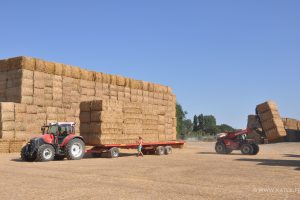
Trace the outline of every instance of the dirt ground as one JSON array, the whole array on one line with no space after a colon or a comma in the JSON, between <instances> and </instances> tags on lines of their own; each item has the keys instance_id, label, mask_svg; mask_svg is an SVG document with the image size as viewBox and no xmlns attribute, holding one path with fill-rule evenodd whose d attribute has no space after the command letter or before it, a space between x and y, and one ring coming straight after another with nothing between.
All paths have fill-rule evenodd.
<instances>
[{"instance_id":1,"label":"dirt ground","mask_svg":"<svg viewBox=\"0 0 300 200\"><path fill-rule=\"evenodd\" d=\"M88 158L78 161L54 161L45 163L29 162L21 162L18 154L0 154L0 199L140 199L242 199L300 199L300 143L285 143L262 145L259 154L255 156L244 156L237 151L230 155L219 155L214 153L214 143L208 142L188 142L184 149L175 149L172 155L164 156L151 155L137 158L134 150L121 150L124 154L117 159L99 158Z\"/></svg>"}]
</instances>

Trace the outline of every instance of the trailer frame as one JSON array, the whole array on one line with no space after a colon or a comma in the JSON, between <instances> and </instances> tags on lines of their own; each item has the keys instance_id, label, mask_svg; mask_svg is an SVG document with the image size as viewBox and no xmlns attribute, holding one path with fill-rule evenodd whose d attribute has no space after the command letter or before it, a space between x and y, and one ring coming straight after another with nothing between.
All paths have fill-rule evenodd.
<instances>
[{"instance_id":1,"label":"trailer frame","mask_svg":"<svg viewBox=\"0 0 300 200\"><path fill-rule=\"evenodd\" d=\"M144 142L142 146L143 146L142 150L144 154L148 154L146 155L153 154L160 155L164 154L168 154L172 152L172 148L183 148L183 147L185 143L184 141L167 141L163 142ZM119 149L137 149L138 145L137 143L130 143L128 144L110 144L94 145L90 145L93 147L90 149L86 150L86 153L90 153L91 154L95 157L99 157L102 153L107 153L109 158L115 158L119 156Z\"/></svg>"}]
</instances>

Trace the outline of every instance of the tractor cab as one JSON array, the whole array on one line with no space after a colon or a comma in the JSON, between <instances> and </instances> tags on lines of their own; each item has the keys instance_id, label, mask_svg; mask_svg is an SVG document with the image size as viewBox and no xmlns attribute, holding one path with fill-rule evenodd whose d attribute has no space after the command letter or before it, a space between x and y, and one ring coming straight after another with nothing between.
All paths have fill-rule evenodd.
<instances>
[{"instance_id":1,"label":"tractor cab","mask_svg":"<svg viewBox=\"0 0 300 200\"><path fill-rule=\"evenodd\" d=\"M41 130L43 135L50 135L51 138L57 138L57 142L58 144L62 144L62 143L66 137L72 134L73 136L75 133L75 123L73 122L58 122L56 123L49 123L49 124L42 127Z\"/></svg>"}]
</instances>

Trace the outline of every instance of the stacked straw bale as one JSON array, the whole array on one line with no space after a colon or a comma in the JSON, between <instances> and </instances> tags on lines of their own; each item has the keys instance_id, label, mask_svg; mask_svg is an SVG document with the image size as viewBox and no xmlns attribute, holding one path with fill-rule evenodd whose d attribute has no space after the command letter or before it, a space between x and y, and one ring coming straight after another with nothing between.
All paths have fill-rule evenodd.
<instances>
[{"instance_id":1,"label":"stacked straw bale","mask_svg":"<svg viewBox=\"0 0 300 200\"><path fill-rule=\"evenodd\" d=\"M278 138L286 136L286 132L284 128L283 122L280 116L276 103L272 101L267 101L267 102L257 105L256 110L256 112L259 117L262 127L267 137L270 141L278 139Z\"/></svg>"},{"instance_id":2,"label":"stacked straw bale","mask_svg":"<svg viewBox=\"0 0 300 200\"><path fill-rule=\"evenodd\" d=\"M130 102L111 99L107 100L98 100L83 102L80 105L80 133L89 145L114 144L126 144L135 143L138 137L141 136L144 140L149 142L158 141L165 141L176 140L176 132L174 132L174 127L176 127L176 122L174 125L175 118L168 119L166 116L166 108L162 106L152 106L137 102Z\"/></svg>"},{"instance_id":3,"label":"stacked straw bale","mask_svg":"<svg viewBox=\"0 0 300 200\"><path fill-rule=\"evenodd\" d=\"M46 123L57 121L69 121L76 122L80 127L80 102L98 100L102 100L122 102L122 106L125 105L125 110L122 109L122 113L125 118L121 128L116 125L105 125L100 127L101 132L108 134L100 139L104 141L112 141L117 142L118 140L131 142L137 138L127 136L124 139L124 132L129 134L134 132L135 134L148 133L145 137L150 140L168 140L175 139L176 131L175 109L176 101L176 97L172 94L172 90L168 87L157 84L127 78L117 75L113 75L85 70L78 67L27 57L16 57L0 60L0 102L13 102L15 106L14 117L11 121L1 121L1 128L0 133L1 137L6 138L16 139L28 138L32 135L40 132L40 127ZM109 132L115 133L118 129L122 129L122 135L114 136L108 136ZM77 127L77 133L79 134L81 130L85 130L86 124L83 128ZM97 130L97 120L93 125L93 130ZM102 116L107 120L106 114Z\"/></svg>"}]
</instances>

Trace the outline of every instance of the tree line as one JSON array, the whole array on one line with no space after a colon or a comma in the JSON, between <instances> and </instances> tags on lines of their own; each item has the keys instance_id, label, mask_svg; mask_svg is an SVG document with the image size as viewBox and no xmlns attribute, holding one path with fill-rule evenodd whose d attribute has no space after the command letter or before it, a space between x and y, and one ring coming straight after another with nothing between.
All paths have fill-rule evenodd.
<instances>
[{"instance_id":1,"label":"tree line","mask_svg":"<svg viewBox=\"0 0 300 200\"><path fill-rule=\"evenodd\" d=\"M230 132L235 130L234 128L229 125L225 124L217 125L216 118L212 115L205 115L201 114L197 115L194 115L193 120L189 119L186 118L187 112L183 110L182 106L181 105L177 103L176 106L177 128L177 133L180 138L185 138L191 136L200 136L215 135L222 132Z\"/></svg>"}]
</instances>

